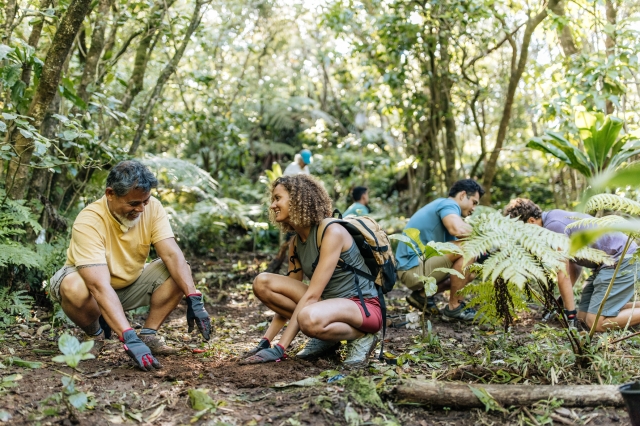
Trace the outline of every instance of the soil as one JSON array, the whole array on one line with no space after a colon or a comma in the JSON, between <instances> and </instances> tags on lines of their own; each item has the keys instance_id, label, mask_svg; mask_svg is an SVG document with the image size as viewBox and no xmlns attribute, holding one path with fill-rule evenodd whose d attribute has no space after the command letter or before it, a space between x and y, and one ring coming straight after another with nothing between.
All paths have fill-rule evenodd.
<instances>
[{"instance_id":1,"label":"soil","mask_svg":"<svg viewBox=\"0 0 640 426\"><path fill-rule=\"evenodd\" d=\"M398 404L392 396L393 385L402 377L431 379L430 367L395 366L373 359L368 368L357 371L343 370L339 362L339 354L311 362L290 358L281 362L258 365L238 365L238 355L256 345L272 313L252 296L250 285L256 270L269 259L250 253L223 261L201 260L193 266L197 281L206 285L209 297L207 308L215 323L215 333L208 345L203 345L196 333L188 334L185 319L186 305L182 304L171 314L161 331L169 344L183 348L179 355L157 357L164 367L152 373L136 370L117 340L109 341L98 358L81 362L77 372L51 359L58 354L57 339L64 332L79 334L76 328L69 325L57 326L38 335L37 329L47 323L51 313L37 309L32 320L9 328L0 337L0 358L6 366L0 373L3 378L15 373L22 376L15 386L0 391L0 419L9 424L147 424L168 425L181 424L242 425L262 425L393 424L414 425L537 424L531 420L532 410L513 409L507 414L488 412L479 409L463 411ZM584 409L547 409L555 418L548 421L556 424L629 425L629 419L623 408L597 407ZM90 408L81 412L69 410L56 396L62 389L61 377L75 374L77 388L89 395ZM443 322L433 318L433 333L441 339L454 339L463 344L481 331L477 327ZM409 351L420 329L392 328L387 329L385 351L398 355ZM391 320L399 324L412 309L403 302L408 290L397 289L387 296ZM476 366L451 366L439 380L474 381L487 372ZM350 377L363 377L375 384L382 401L364 400L348 385ZM188 390L205 389L215 404L206 414L190 408ZM8 365L7 356L43 363L40 368L26 368ZM519 322L512 332L526 335L531 331L533 318ZM315 386L281 386L320 375L326 372ZM289 351L292 355L307 339L300 334ZM144 313L132 317L133 326L139 327L144 321ZM327 379L339 374L349 377L328 383ZM207 349L202 353L192 353L197 348Z\"/></svg>"}]
</instances>

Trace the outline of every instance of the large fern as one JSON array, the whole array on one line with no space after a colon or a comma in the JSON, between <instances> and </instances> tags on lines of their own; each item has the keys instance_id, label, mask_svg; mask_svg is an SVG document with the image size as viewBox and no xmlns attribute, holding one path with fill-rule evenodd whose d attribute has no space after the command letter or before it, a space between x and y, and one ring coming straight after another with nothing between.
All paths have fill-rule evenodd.
<instances>
[{"instance_id":1,"label":"large fern","mask_svg":"<svg viewBox=\"0 0 640 426\"><path fill-rule=\"evenodd\" d=\"M516 218L505 217L498 213L473 215L469 220L473 232L462 245L466 262L489 253L489 257L480 265L474 265L474 271L481 275L480 284L473 285L467 290L475 293L472 304L479 306L489 322L502 321L506 329L515 316L515 312L523 306L523 293L538 294L537 298L541 303L550 304L552 299L554 284L551 280L558 271L564 271L567 260L582 259L598 263L611 264L612 260L606 253L585 246L573 256L569 255L570 240L564 235L536 226L525 223ZM536 293L535 287L541 291Z\"/></svg>"},{"instance_id":2,"label":"large fern","mask_svg":"<svg viewBox=\"0 0 640 426\"><path fill-rule=\"evenodd\" d=\"M602 210L613 210L635 216L640 216L640 204L636 201L613 194L599 194L591 197L587 202L585 206L585 212L590 214Z\"/></svg>"},{"instance_id":3,"label":"large fern","mask_svg":"<svg viewBox=\"0 0 640 426\"><path fill-rule=\"evenodd\" d=\"M21 240L26 233L26 229L30 228L37 233L42 229L29 208L24 205L24 200L15 201L5 197L6 193L3 189L0 189L0 200L4 200L0 206L0 268L4 268L10 265L19 266L25 266L31 268L39 266L39 256L29 246L26 241Z\"/></svg>"},{"instance_id":4,"label":"large fern","mask_svg":"<svg viewBox=\"0 0 640 426\"><path fill-rule=\"evenodd\" d=\"M5 327L14 323L17 316L28 318L30 317L30 311L32 303L32 298L28 296L24 290L12 291L7 287L1 288L0 286L0 327Z\"/></svg>"}]
</instances>

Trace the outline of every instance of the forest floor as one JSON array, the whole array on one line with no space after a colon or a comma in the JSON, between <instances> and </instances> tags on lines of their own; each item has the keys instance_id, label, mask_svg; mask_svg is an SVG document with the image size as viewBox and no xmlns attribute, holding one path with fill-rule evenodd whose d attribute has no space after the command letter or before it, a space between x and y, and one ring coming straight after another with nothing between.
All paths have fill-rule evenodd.
<instances>
[{"instance_id":1,"label":"forest floor","mask_svg":"<svg viewBox=\"0 0 640 426\"><path fill-rule=\"evenodd\" d=\"M475 409L462 411L402 404L394 398L393 389L402 379L443 380L479 383L581 384L614 383L637 376L637 361L631 359L632 364L616 364L613 360L618 352L633 358L639 342L628 340L630 346L608 352L611 372L599 364L585 372L574 367L570 349L555 325L535 325L540 314L534 312L523 315L507 335L499 331L483 331L479 327L446 322L433 317L431 330L421 339L421 329L388 328L384 351L400 357L401 365L390 365L373 358L368 368L357 371L342 370L339 355L311 362L290 358L281 362L264 365L237 365L237 356L257 343L272 313L253 297L250 284L261 264L268 260L266 256L246 253L220 261L204 260L193 266L200 287L209 294L207 308L215 322L215 333L208 345L202 345L197 334L186 334L185 305L181 303L161 330L169 344L185 349L177 356L158 357L164 368L155 372L142 372L135 369L117 340L109 341L99 358L80 362L75 387L89 395L90 408L73 416L55 395L62 390L61 378L73 370L50 360L58 354L57 339L62 332L78 333L74 327L66 325L44 330L51 312L37 310L32 321L8 328L0 338L0 376L20 374L15 387L0 385L0 420L12 424L145 424L278 425L302 425L365 424L388 425L562 424L627 425L630 419L623 408L603 407L569 409L562 407L562 401L543 401L527 409L508 407L504 412ZM392 321L401 323L412 309L405 304L406 289L397 289L387 296ZM191 408L188 391L205 388L214 402L205 413ZM16 358L41 362L40 368L19 367L9 361ZM292 355L307 339L300 335L293 343ZM140 327L144 320L144 313L133 315L134 326ZM207 349L202 353L193 353L198 348Z\"/></svg>"}]
</instances>

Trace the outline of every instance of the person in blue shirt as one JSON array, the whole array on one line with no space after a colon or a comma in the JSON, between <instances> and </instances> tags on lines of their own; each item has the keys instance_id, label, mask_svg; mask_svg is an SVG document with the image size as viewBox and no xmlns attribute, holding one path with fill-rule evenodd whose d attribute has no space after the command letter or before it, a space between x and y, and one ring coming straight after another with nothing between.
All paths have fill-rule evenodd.
<instances>
[{"instance_id":1,"label":"person in blue shirt","mask_svg":"<svg viewBox=\"0 0 640 426\"><path fill-rule=\"evenodd\" d=\"M440 314L433 297L426 298L422 282L416 276L433 276L439 285L437 290L442 292L445 288L445 281L450 278L450 297L448 306L443 311L443 320L454 320L471 321L475 318L476 310L467 307L458 293L467 283L471 281L471 277L467 276L463 279L456 276L434 270L438 268L452 268L462 272L465 266L463 259L460 255L450 254L430 258L423 264L413 249L400 241L396 253L398 279L413 292L406 298L409 304L422 311L426 301L428 314ZM415 228L419 230L422 243L426 244L431 241L438 242L454 242L459 238L469 235L472 228L462 219L471 215L485 191L477 182L471 179L464 179L454 183L450 190L447 198L439 198L419 209L410 219L404 229Z\"/></svg>"},{"instance_id":2,"label":"person in blue shirt","mask_svg":"<svg viewBox=\"0 0 640 426\"><path fill-rule=\"evenodd\" d=\"M354 201L347 209L343 214L344 218L348 215L362 216L370 213L370 209L368 207L369 198L368 187L358 186L353 189L352 193L352 197Z\"/></svg>"}]
</instances>

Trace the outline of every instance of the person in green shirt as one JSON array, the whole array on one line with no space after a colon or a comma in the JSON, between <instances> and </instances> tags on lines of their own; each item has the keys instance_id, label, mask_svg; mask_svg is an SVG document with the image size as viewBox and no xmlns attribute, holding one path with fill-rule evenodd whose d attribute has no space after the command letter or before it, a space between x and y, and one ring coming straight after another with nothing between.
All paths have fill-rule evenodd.
<instances>
[{"instance_id":1,"label":"person in green shirt","mask_svg":"<svg viewBox=\"0 0 640 426\"><path fill-rule=\"evenodd\" d=\"M361 186L353 188L352 195L354 202L343 214L344 218L348 215L362 216L370 213L370 209L368 207L369 197L368 188Z\"/></svg>"}]
</instances>

